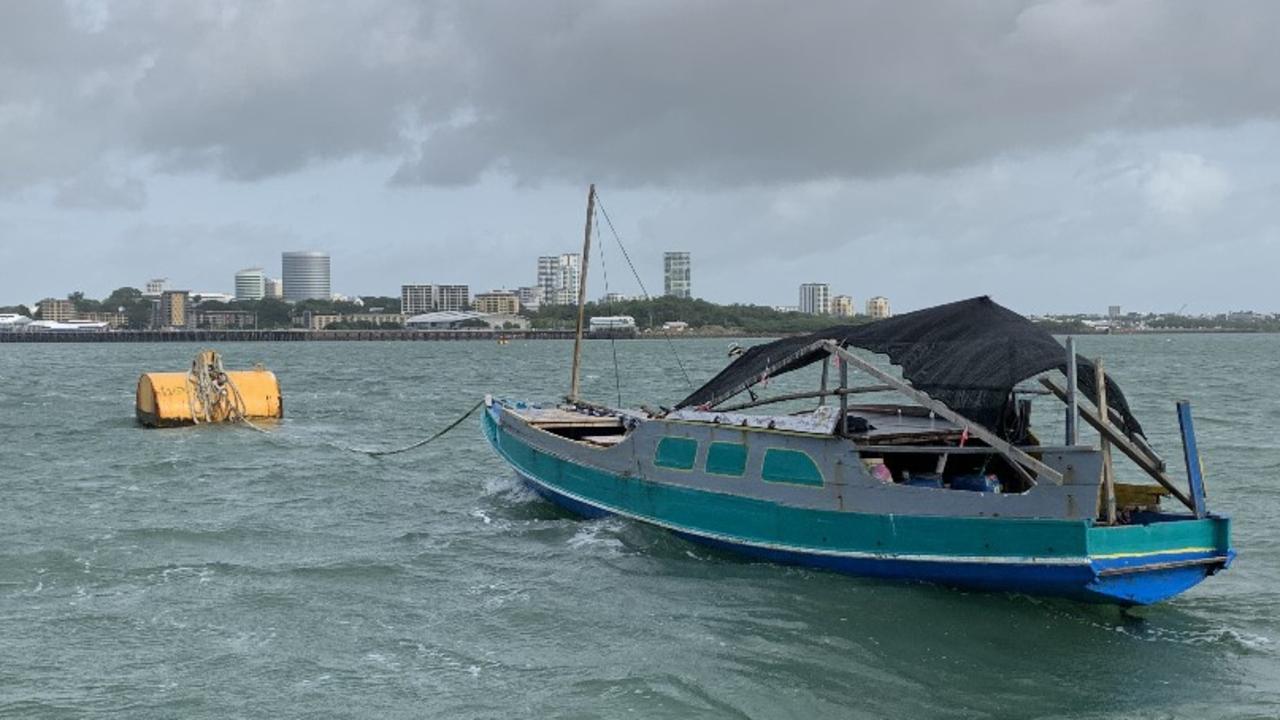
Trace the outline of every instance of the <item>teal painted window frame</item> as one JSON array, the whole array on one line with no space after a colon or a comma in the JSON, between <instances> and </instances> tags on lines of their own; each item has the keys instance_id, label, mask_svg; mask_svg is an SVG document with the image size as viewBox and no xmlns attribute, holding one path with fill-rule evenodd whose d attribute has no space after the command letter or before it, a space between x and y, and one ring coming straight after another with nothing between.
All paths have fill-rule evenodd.
<instances>
[{"instance_id":1,"label":"teal painted window frame","mask_svg":"<svg viewBox=\"0 0 1280 720\"><path fill-rule=\"evenodd\" d=\"M698 447L698 441L690 438L665 436L659 440L655 450L654 465L663 468L679 470L692 470L695 465Z\"/></svg>"},{"instance_id":2,"label":"teal painted window frame","mask_svg":"<svg viewBox=\"0 0 1280 720\"><path fill-rule=\"evenodd\" d=\"M825 484L821 471L811 456L804 451L780 448L771 448L766 450L761 473L763 479L768 482L793 484L820 487Z\"/></svg>"},{"instance_id":3,"label":"teal painted window frame","mask_svg":"<svg viewBox=\"0 0 1280 720\"><path fill-rule=\"evenodd\" d=\"M745 473L748 452L746 444L714 441L709 444L705 466L707 473L723 476L742 477Z\"/></svg>"}]
</instances>

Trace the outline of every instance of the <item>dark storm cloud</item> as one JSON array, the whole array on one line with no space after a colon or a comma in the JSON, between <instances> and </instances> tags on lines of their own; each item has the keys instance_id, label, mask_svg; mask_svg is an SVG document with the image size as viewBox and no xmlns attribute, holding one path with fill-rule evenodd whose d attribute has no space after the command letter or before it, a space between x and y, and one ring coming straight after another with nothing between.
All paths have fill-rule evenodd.
<instances>
[{"instance_id":1,"label":"dark storm cloud","mask_svg":"<svg viewBox=\"0 0 1280 720\"><path fill-rule=\"evenodd\" d=\"M886 2L457 2L299 2L69 3L29 0L0 8L0 189L77 178L96 165L119 177L118 165L142 161L163 172L212 171L227 179L254 180L352 156L401 159L396 183L467 184L494 170L524 182L595 179L618 184L694 184L708 187L935 172L1009 154L1033 152L1107 132L1278 119L1280 107L1280 43L1274 43L1280 4L1164 2L918 3Z\"/></svg>"}]
</instances>

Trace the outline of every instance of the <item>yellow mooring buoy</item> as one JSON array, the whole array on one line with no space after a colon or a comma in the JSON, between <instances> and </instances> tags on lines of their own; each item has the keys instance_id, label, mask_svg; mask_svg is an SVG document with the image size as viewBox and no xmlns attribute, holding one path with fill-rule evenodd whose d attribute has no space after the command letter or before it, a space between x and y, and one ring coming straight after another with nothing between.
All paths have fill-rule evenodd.
<instances>
[{"instance_id":1,"label":"yellow mooring buoy","mask_svg":"<svg viewBox=\"0 0 1280 720\"><path fill-rule=\"evenodd\" d=\"M143 426L164 427L208 423L221 423L283 417L283 401L276 375L260 366L249 371L227 371L223 366L221 356L213 350L203 350L195 356L189 372L145 373L139 378L136 394L136 417Z\"/></svg>"}]
</instances>

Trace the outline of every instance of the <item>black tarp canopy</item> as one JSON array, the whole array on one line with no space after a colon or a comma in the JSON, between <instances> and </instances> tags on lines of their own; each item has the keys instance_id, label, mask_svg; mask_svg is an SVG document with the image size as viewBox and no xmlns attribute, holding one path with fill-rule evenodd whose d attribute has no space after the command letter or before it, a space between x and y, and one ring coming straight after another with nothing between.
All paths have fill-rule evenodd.
<instances>
[{"instance_id":1,"label":"black tarp canopy","mask_svg":"<svg viewBox=\"0 0 1280 720\"><path fill-rule=\"evenodd\" d=\"M1019 382L1056 368L1066 372L1067 355L1063 346L1048 333L1024 317L983 296L916 311L869 324L836 326L811 334L786 338L752 347L703 386L675 406L712 407L766 379L811 365L828 356L822 341L834 340L844 347L853 347L888 356L913 386L966 417L1002 434L1013 410L1011 391ZM1118 385L1107 377L1108 405L1120 413L1123 431L1130 436L1144 434ZM1096 404L1095 372L1091 361L1078 355L1078 388Z\"/></svg>"}]
</instances>

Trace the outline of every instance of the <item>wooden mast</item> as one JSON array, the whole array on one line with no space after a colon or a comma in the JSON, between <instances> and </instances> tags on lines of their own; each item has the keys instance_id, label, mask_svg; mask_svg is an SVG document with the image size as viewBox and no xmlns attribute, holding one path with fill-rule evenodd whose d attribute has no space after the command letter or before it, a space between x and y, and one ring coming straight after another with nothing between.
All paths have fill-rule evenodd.
<instances>
[{"instance_id":1,"label":"wooden mast","mask_svg":"<svg viewBox=\"0 0 1280 720\"><path fill-rule=\"evenodd\" d=\"M578 292L578 314L572 363L570 392L567 400L575 403L579 401L579 383L581 352L585 320L585 307L587 288L587 279L595 201L595 187L592 183L589 188L584 237Z\"/></svg>"}]
</instances>

